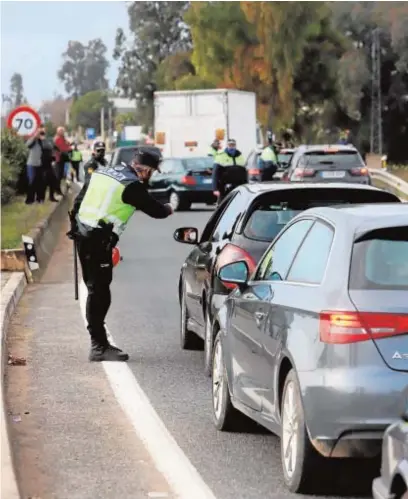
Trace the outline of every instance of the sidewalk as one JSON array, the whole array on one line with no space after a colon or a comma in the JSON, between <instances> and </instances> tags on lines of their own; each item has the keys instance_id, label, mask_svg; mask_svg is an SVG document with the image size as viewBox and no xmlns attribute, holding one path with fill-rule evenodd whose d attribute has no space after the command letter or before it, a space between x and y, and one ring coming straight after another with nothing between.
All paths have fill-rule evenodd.
<instances>
[{"instance_id":1,"label":"sidewalk","mask_svg":"<svg viewBox=\"0 0 408 499\"><path fill-rule=\"evenodd\" d=\"M63 234L41 283L28 285L11 322L8 337L8 350L13 356L26 358L27 366L6 366L6 396L11 429L10 437L15 458L17 478L20 484L23 498L60 499L133 499L152 497L173 497L168 485L151 461L149 456L122 412L113 394L100 364L92 364L87 361L89 344L88 335L80 311L79 302L74 301L72 244Z\"/></svg>"}]
</instances>

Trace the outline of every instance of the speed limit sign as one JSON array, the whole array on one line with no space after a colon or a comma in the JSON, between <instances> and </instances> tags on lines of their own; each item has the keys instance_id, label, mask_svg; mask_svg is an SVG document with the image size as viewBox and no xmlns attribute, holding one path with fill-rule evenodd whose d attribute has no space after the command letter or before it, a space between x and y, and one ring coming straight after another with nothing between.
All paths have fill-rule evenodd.
<instances>
[{"instance_id":1,"label":"speed limit sign","mask_svg":"<svg viewBox=\"0 0 408 499\"><path fill-rule=\"evenodd\" d=\"M12 111L8 117L7 123L7 127L16 131L18 135L23 136L30 136L34 135L41 124L41 119L38 113L33 109L27 106L20 106Z\"/></svg>"}]
</instances>

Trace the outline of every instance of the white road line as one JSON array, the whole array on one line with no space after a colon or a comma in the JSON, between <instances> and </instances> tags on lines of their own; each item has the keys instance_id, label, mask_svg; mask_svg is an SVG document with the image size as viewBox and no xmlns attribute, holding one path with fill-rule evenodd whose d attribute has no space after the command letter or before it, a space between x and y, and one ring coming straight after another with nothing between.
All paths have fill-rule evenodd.
<instances>
[{"instance_id":1,"label":"white road line","mask_svg":"<svg viewBox=\"0 0 408 499\"><path fill-rule=\"evenodd\" d=\"M216 499L210 488L206 485L199 473L189 460L165 426L158 415L127 364L119 362L101 362L116 398L132 424L138 436L150 454L159 472L164 476L176 495L181 499ZM79 297L82 314L85 322L85 316L87 292L85 284L81 280ZM109 340L116 346L110 333L108 332Z\"/></svg>"}]
</instances>

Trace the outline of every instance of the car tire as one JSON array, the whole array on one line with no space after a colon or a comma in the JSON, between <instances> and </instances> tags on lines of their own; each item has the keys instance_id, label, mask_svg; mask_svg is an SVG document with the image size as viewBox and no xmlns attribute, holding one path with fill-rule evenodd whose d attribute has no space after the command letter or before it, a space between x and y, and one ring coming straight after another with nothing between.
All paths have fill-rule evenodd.
<instances>
[{"instance_id":1,"label":"car tire","mask_svg":"<svg viewBox=\"0 0 408 499\"><path fill-rule=\"evenodd\" d=\"M191 206L191 202L183 198L180 194L175 191L171 191L169 195L169 202L172 207L174 211L183 211L188 210Z\"/></svg>"},{"instance_id":2,"label":"car tire","mask_svg":"<svg viewBox=\"0 0 408 499\"><path fill-rule=\"evenodd\" d=\"M218 333L214 343L212 366L212 397L213 419L216 428L220 431L235 431L241 429L247 418L232 405L224 361L221 337L221 332Z\"/></svg>"},{"instance_id":3,"label":"car tire","mask_svg":"<svg viewBox=\"0 0 408 499\"><path fill-rule=\"evenodd\" d=\"M313 483L319 483L318 475L322 476L322 465L329 460L319 455L310 442L306 428L303 407L298 380L294 368L288 374L285 381L283 392L281 410L281 458L284 482L290 491L296 493L305 493L310 492L310 488Z\"/></svg>"},{"instance_id":4,"label":"car tire","mask_svg":"<svg viewBox=\"0 0 408 499\"><path fill-rule=\"evenodd\" d=\"M202 340L192 331L188 329L188 312L185 299L185 289L184 284L181 291L180 304L180 345L183 350L202 350L203 348Z\"/></svg>"},{"instance_id":5,"label":"car tire","mask_svg":"<svg viewBox=\"0 0 408 499\"><path fill-rule=\"evenodd\" d=\"M210 377L212 373L213 345L214 345L213 326L210 315L208 309L205 316L205 323L204 346L204 372L207 377Z\"/></svg>"}]
</instances>

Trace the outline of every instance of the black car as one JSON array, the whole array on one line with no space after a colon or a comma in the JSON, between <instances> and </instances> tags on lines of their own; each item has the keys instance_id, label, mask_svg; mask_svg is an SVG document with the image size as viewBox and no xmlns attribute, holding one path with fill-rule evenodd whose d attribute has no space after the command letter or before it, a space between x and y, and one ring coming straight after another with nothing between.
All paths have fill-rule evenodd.
<instances>
[{"instance_id":1,"label":"black car","mask_svg":"<svg viewBox=\"0 0 408 499\"><path fill-rule=\"evenodd\" d=\"M398 197L388 192L371 186L348 184L297 184L285 182L266 182L254 184L247 184L234 189L215 210L199 238L197 229L193 227L178 228L173 235L176 241L195 245L181 269L178 286L178 291L181 314L180 336L182 349L200 349L204 338L205 364L205 371L208 376L211 372L211 358L214 338L212 324L214 316L224 302L227 296L236 285L222 283L217 276L218 269L229 263L245 260L251 273L255 268L258 261L276 235L299 212L312 207L339 204L351 204L389 202L400 202Z\"/></svg>"},{"instance_id":2,"label":"black car","mask_svg":"<svg viewBox=\"0 0 408 499\"><path fill-rule=\"evenodd\" d=\"M186 210L190 208L192 203L200 203L213 204L217 201L213 193L212 182L213 157L194 157L192 158L165 158L160 166L161 172L156 172L151 176L149 191L154 197L162 201L170 202L175 211Z\"/></svg>"}]
</instances>

